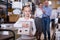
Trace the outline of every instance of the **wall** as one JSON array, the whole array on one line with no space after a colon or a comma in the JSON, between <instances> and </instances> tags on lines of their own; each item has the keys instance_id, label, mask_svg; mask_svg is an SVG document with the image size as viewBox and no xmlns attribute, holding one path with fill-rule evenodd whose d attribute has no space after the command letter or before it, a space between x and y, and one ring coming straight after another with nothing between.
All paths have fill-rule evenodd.
<instances>
[{"instance_id":1,"label":"wall","mask_svg":"<svg viewBox=\"0 0 60 40\"><path fill-rule=\"evenodd\" d=\"M59 0L52 0L52 7L55 8L60 7L60 4L57 4L57 1Z\"/></svg>"}]
</instances>

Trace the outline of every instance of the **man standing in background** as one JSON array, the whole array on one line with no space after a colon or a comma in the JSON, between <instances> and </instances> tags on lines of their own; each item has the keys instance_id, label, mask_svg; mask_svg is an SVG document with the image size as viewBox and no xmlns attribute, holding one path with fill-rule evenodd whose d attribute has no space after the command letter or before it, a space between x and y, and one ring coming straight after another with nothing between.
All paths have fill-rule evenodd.
<instances>
[{"instance_id":1,"label":"man standing in background","mask_svg":"<svg viewBox=\"0 0 60 40\"><path fill-rule=\"evenodd\" d=\"M47 37L46 33L47 31L48 36L48 40L50 40L50 18L52 9L48 6L48 1L45 1L44 4L43 9L44 9L43 13L44 11L42 19L43 23L43 30L44 36L44 40L47 40L46 35Z\"/></svg>"}]
</instances>

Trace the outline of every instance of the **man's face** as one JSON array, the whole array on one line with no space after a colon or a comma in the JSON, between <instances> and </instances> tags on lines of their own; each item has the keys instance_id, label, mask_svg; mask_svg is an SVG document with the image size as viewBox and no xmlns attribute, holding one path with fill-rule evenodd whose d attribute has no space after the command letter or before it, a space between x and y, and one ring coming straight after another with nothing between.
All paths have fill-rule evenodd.
<instances>
[{"instance_id":1,"label":"man's face","mask_svg":"<svg viewBox=\"0 0 60 40\"><path fill-rule=\"evenodd\" d=\"M48 1L46 1L44 2L45 6L48 6Z\"/></svg>"}]
</instances>

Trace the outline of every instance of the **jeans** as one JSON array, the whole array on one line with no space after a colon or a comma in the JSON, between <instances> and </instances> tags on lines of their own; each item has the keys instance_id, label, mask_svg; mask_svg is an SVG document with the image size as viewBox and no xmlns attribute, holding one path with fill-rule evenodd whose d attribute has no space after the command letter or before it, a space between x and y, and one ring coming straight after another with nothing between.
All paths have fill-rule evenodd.
<instances>
[{"instance_id":1,"label":"jeans","mask_svg":"<svg viewBox=\"0 0 60 40\"><path fill-rule=\"evenodd\" d=\"M42 20L43 24L43 28L44 38L46 40L46 32L48 35L48 40L50 40L50 17L43 17Z\"/></svg>"}]
</instances>

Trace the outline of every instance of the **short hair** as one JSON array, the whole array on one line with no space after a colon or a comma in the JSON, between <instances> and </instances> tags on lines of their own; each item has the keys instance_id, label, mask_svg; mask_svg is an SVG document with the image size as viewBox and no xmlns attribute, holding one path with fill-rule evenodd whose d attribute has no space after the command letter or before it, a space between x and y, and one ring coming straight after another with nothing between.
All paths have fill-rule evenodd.
<instances>
[{"instance_id":1,"label":"short hair","mask_svg":"<svg viewBox=\"0 0 60 40\"><path fill-rule=\"evenodd\" d=\"M37 4L39 5L38 6L41 4L44 4L41 2Z\"/></svg>"},{"instance_id":2,"label":"short hair","mask_svg":"<svg viewBox=\"0 0 60 40\"><path fill-rule=\"evenodd\" d=\"M23 11L25 7L31 7L29 6L23 6L22 11Z\"/></svg>"}]
</instances>

